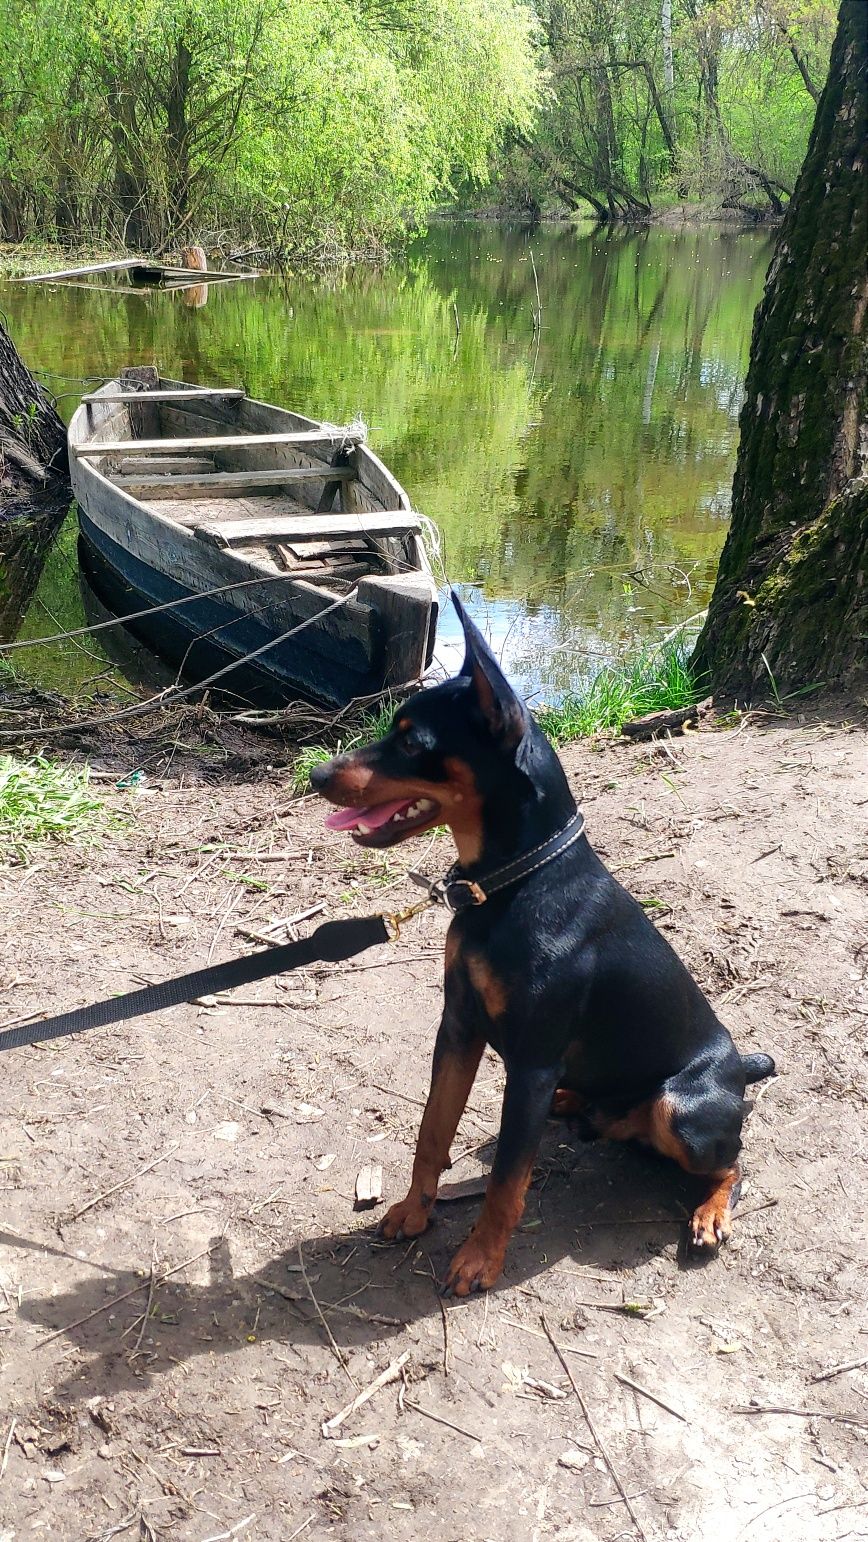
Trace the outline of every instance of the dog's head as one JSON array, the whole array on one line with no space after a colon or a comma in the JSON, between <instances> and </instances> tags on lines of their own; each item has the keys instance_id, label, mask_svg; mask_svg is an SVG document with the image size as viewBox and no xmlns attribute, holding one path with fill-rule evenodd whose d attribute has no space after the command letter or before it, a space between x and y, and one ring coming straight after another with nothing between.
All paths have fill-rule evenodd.
<instances>
[{"instance_id":1,"label":"dog's head","mask_svg":"<svg viewBox=\"0 0 868 1542\"><path fill-rule=\"evenodd\" d=\"M335 758L313 770L310 785L340 809L326 820L329 828L349 831L361 846L383 848L442 823L451 826L463 862L476 861L482 847L485 804L497 790L504 791L512 776L521 780L522 747L534 729L525 703L512 689L484 638L453 593L453 601L464 630L466 654L459 676L415 695L397 710L387 734L375 743Z\"/></svg>"}]
</instances>

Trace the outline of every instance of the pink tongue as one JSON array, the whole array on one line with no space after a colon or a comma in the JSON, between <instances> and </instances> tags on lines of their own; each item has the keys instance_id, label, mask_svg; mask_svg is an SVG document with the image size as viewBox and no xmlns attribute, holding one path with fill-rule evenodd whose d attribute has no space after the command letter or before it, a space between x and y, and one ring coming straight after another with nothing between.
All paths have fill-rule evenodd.
<instances>
[{"instance_id":1,"label":"pink tongue","mask_svg":"<svg viewBox=\"0 0 868 1542\"><path fill-rule=\"evenodd\" d=\"M378 828L386 823L398 812L410 806L411 800L404 799L388 802L368 808L342 809L337 810L328 816L325 822L326 828L342 831L356 829L361 822L372 829Z\"/></svg>"}]
</instances>

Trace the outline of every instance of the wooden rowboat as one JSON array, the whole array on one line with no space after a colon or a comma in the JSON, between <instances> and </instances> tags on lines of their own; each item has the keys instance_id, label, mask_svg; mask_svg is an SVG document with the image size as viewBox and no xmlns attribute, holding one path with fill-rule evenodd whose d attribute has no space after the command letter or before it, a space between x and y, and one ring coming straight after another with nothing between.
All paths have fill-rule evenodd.
<instances>
[{"instance_id":1,"label":"wooden rowboat","mask_svg":"<svg viewBox=\"0 0 868 1542\"><path fill-rule=\"evenodd\" d=\"M364 430L340 428L251 399L241 389L209 390L159 378L155 369L136 368L83 398L69 426L71 475L78 506L82 565L96 594L119 616L195 595L203 597L130 623L132 630L192 681L204 681L228 664L234 665L215 688L256 705L281 705L298 695L335 706L417 682L431 661L437 617L437 592L421 537L422 523L396 479L364 442Z\"/></svg>"}]
</instances>

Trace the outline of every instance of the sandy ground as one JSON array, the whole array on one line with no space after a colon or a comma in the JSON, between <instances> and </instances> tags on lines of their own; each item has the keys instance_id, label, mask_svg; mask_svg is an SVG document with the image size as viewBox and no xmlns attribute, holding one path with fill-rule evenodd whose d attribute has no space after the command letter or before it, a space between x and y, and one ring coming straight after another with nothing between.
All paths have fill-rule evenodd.
<instances>
[{"instance_id":1,"label":"sandy ground","mask_svg":"<svg viewBox=\"0 0 868 1542\"><path fill-rule=\"evenodd\" d=\"M415 1538L468 1542L645 1538L650 1542L822 1542L868 1535L868 1358L866 1172L867 793L864 709L856 719L757 718L658 747L575 748L564 755L596 846L673 939L743 1048L771 1051L782 1074L756 1090L746 1130L745 1184L732 1243L706 1268L682 1266L678 1247L694 1187L671 1165L633 1148L579 1143L563 1124L550 1123L525 1217L498 1290L463 1304L441 1302L433 1283L470 1224L479 1197L439 1203L436 1227L419 1243L394 1247L375 1240L376 1210L353 1212L355 1175L372 1162L384 1168L384 1205L405 1191L440 1002L444 916L428 911L390 951L261 983L220 1002L5 1055L0 1100L0 1538L308 1539ZM414 897L404 865L441 872L452 858L445 838L421 838L383 859L323 830L320 804L292 801L273 746L259 742L252 759L168 752L135 791L115 790L120 763L102 763L106 801L128 821L91 848L43 847L1 866L0 1023L127 989L256 945L252 933L318 905L330 916L396 906ZM476 1178L490 1159L501 1085L499 1065L487 1056L455 1145L454 1183ZM396 1363L395 1378L326 1438L320 1426Z\"/></svg>"}]
</instances>

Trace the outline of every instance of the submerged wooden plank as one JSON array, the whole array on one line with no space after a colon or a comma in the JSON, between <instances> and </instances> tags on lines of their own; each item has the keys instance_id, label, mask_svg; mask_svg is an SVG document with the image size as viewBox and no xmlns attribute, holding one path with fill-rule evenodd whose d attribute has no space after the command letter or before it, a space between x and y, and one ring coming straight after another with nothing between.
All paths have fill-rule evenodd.
<instances>
[{"instance_id":1,"label":"submerged wooden plank","mask_svg":"<svg viewBox=\"0 0 868 1542\"><path fill-rule=\"evenodd\" d=\"M146 394L148 401L172 401L199 400L213 398L230 400L243 398L246 394L243 388L192 388L157 389L145 391L98 392L83 395L81 399L83 403L124 403L140 401Z\"/></svg>"},{"instance_id":2,"label":"submerged wooden plank","mask_svg":"<svg viewBox=\"0 0 868 1542\"><path fill-rule=\"evenodd\" d=\"M16 281L22 283L31 283L79 277L86 274L98 273L131 269L139 264L140 259L128 258L124 259L97 263L76 268L58 271L46 274L29 275Z\"/></svg>"},{"instance_id":3,"label":"submerged wooden plank","mask_svg":"<svg viewBox=\"0 0 868 1542\"><path fill-rule=\"evenodd\" d=\"M182 438L94 441L69 446L78 458L106 455L133 454L177 454L181 452L224 449L233 451L266 447L295 446L312 453L314 447L320 445L325 448L363 443L365 436L362 431L337 429L333 432L323 429L282 433L243 434Z\"/></svg>"},{"instance_id":4,"label":"submerged wooden plank","mask_svg":"<svg viewBox=\"0 0 868 1542\"><path fill-rule=\"evenodd\" d=\"M197 283L212 280L225 280L254 279L261 275L255 271L232 271L182 268L158 263L150 263L145 260L137 259L130 265L133 276L141 275L146 281L155 280L178 280Z\"/></svg>"},{"instance_id":5,"label":"submerged wooden plank","mask_svg":"<svg viewBox=\"0 0 868 1542\"><path fill-rule=\"evenodd\" d=\"M137 496L153 499L182 497L189 498L229 497L243 495L251 489L277 487L290 483L318 480L349 480L356 475L352 468L334 468L325 465L311 468L288 468L279 470L240 472L207 471L201 475L138 475L134 473L111 477L115 483Z\"/></svg>"},{"instance_id":6,"label":"submerged wooden plank","mask_svg":"<svg viewBox=\"0 0 868 1542\"><path fill-rule=\"evenodd\" d=\"M253 544L263 541L278 540L291 544L307 538L321 538L325 536L361 536L372 537L395 536L416 532L422 527L418 516L404 511L386 511L351 515L276 516L268 519L223 521L218 524L205 523L191 528L199 539L219 546Z\"/></svg>"}]
</instances>

